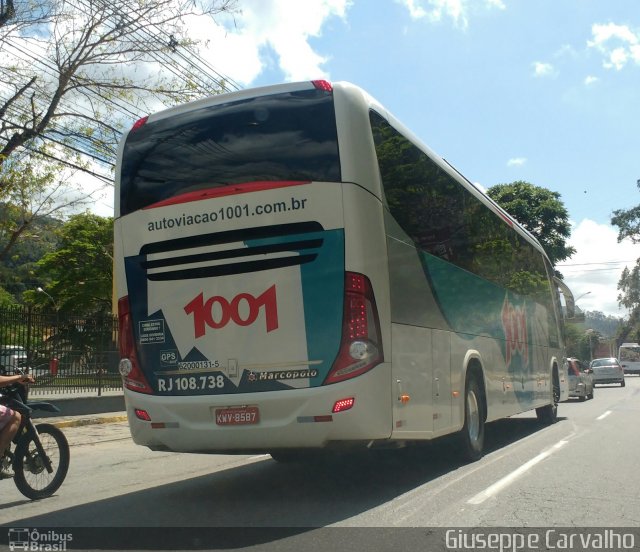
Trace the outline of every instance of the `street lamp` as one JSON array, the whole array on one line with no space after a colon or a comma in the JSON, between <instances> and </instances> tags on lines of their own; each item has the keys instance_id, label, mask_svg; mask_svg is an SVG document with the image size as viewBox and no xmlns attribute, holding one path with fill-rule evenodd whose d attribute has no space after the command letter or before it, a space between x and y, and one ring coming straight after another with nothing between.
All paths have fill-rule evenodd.
<instances>
[{"instance_id":1,"label":"street lamp","mask_svg":"<svg viewBox=\"0 0 640 552\"><path fill-rule=\"evenodd\" d=\"M588 337L589 343L590 361L594 360L593 359L593 343L592 339L595 333L596 332L592 329L588 329L584 332Z\"/></svg>"},{"instance_id":2,"label":"street lamp","mask_svg":"<svg viewBox=\"0 0 640 552\"><path fill-rule=\"evenodd\" d=\"M58 310L58 307L55 301L52 296L48 293L41 287L37 287L36 291L45 295L50 299L57 313Z\"/></svg>"},{"instance_id":3,"label":"street lamp","mask_svg":"<svg viewBox=\"0 0 640 552\"><path fill-rule=\"evenodd\" d=\"M593 292L589 291L582 294L578 297L574 299L574 303L575 303L580 299L583 297L592 293Z\"/></svg>"}]
</instances>

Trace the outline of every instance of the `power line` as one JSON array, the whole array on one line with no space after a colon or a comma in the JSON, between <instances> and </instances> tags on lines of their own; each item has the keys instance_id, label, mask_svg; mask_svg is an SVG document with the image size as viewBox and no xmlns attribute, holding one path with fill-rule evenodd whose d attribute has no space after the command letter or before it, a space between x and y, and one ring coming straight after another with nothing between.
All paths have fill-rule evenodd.
<instances>
[{"instance_id":1,"label":"power line","mask_svg":"<svg viewBox=\"0 0 640 552\"><path fill-rule=\"evenodd\" d=\"M617 272L623 270L620 268L605 268L599 269L596 268L592 269L584 269L580 270L568 271L574 274L579 273L605 272ZM566 273L568 272L566 271L562 271Z\"/></svg>"},{"instance_id":2,"label":"power line","mask_svg":"<svg viewBox=\"0 0 640 552\"><path fill-rule=\"evenodd\" d=\"M212 86L229 91L229 87L239 89L239 85L234 80L219 73L205 60L188 47L184 48L189 55L185 55L180 49L172 49L174 56L160 50L147 52L150 59L160 64L178 79L194 82L197 90L210 95ZM49 133L42 133L40 138L90 158L108 166L113 166L113 162L96 153L104 149L105 143L91 136L82 136L72 131L63 123L52 122L48 125ZM128 35L142 42L151 42L160 46L170 46L170 42L163 39L158 33L150 30L158 26L139 13L140 20L144 22L144 26L127 13L103 1L101 24L108 29L108 15L111 11L116 26L118 21L128 21ZM56 81L59 77L59 70L58 66L32 48L33 37L21 37L23 41L19 43L8 43L15 57L25 63L39 66L43 73ZM93 94L104 104L111 105L123 120L139 117L141 114L137 106L123 99L116 100L102 96L95 88L101 87L98 82L95 87L86 86L82 93L91 106ZM95 118L95 111L82 113L84 107L75 101L72 108L66 107L71 100L66 95L59 105L71 116ZM69 3L72 7L89 18L95 17L96 12L86 0L78 0ZM18 119L33 119L33 113L24 106L11 105L11 113ZM36 95L31 101L41 104L40 110L45 111L48 106ZM71 139L64 142L56 139L50 134L57 134ZM0 67L1 72L15 78L15 74ZM18 127L12 120L4 119L9 123ZM48 157L62 161L49 153ZM107 131L106 125L101 131ZM117 132L114 127L110 131Z\"/></svg>"},{"instance_id":3,"label":"power line","mask_svg":"<svg viewBox=\"0 0 640 552\"><path fill-rule=\"evenodd\" d=\"M612 264L621 264L633 262L637 262L635 260L631 261L623 260L625 261L619 260L621 261L604 261L600 262L582 263L574 263L558 264L555 266L560 267L583 266L595 265Z\"/></svg>"}]
</instances>

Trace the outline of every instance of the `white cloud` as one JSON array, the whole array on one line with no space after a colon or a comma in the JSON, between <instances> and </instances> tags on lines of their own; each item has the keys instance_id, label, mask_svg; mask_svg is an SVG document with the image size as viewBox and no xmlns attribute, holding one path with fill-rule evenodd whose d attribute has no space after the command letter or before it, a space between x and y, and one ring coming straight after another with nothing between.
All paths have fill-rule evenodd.
<instances>
[{"instance_id":1,"label":"white cloud","mask_svg":"<svg viewBox=\"0 0 640 552\"><path fill-rule=\"evenodd\" d=\"M410 17L413 19L420 19L427 16L428 12L418 4L419 0L400 0L400 3L402 3L406 6L409 11Z\"/></svg>"},{"instance_id":2,"label":"white cloud","mask_svg":"<svg viewBox=\"0 0 640 552\"><path fill-rule=\"evenodd\" d=\"M552 76L555 72L553 65L549 63L541 62L535 62L531 65L533 65L534 71L534 75L537 77L543 77Z\"/></svg>"},{"instance_id":3,"label":"white cloud","mask_svg":"<svg viewBox=\"0 0 640 552\"><path fill-rule=\"evenodd\" d=\"M404 5L408 10L411 18L416 20L425 18L433 22L439 22L446 18L453 20L454 24L459 27L464 28L468 27L468 15L471 8L475 8L478 4L476 0L395 0L400 4ZM506 10L503 0L484 0L483 4L485 8Z\"/></svg>"},{"instance_id":4,"label":"white cloud","mask_svg":"<svg viewBox=\"0 0 640 552\"><path fill-rule=\"evenodd\" d=\"M587 87L588 86L592 85L599 81L599 78L591 75L590 75L585 78L584 83Z\"/></svg>"},{"instance_id":5,"label":"white cloud","mask_svg":"<svg viewBox=\"0 0 640 552\"><path fill-rule=\"evenodd\" d=\"M486 5L490 7L492 7L503 10L506 9L506 6L502 0L485 0Z\"/></svg>"},{"instance_id":6,"label":"white cloud","mask_svg":"<svg viewBox=\"0 0 640 552\"><path fill-rule=\"evenodd\" d=\"M588 43L591 46L600 46L614 38L631 44L638 43L638 37L627 25L619 25L612 23L606 24L594 24L592 27L592 32L593 40Z\"/></svg>"},{"instance_id":7,"label":"white cloud","mask_svg":"<svg viewBox=\"0 0 640 552\"><path fill-rule=\"evenodd\" d=\"M200 54L222 74L228 75L243 85L250 85L260 74L265 67L278 66L284 74L286 81L292 81L330 77L322 66L328 59L313 49L309 42L311 38L321 36L323 27L330 18L345 18L353 0L248 0L243 0L240 14L221 20L221 26L202 18L194 19L190 26L190 37L204 42Z\"/></svg>"},{"instance_id":8,"label":"white cloud","mask_svg":"<svg viewBox=\"0 0 640 552\"><path fill-rule=\"evenodd\" d=\"M520 166L524 165L527 161L527 159L523 157L518 157L516 158L512 158L507 161L507 166L511 167L516 166Z\"/></svg>"},{"instance_id":9,"label":"white cloud","mask_svg":"<svg viewBox=\"0 0 640 552\"><path fill-rule=\"evenodd\" d=\"M627 62L629 57L627 52L624 48L620 47L621 48L616 48L609 53L609 61L605 61L603 65L606 68L614 68L617 70L621 70L625 66Z\"/></svg>"},{"instance_id":10,"label":"white cloud","mask_svg":"<svg viewBox=\"0 0 640 552\"><path fill-rule=\"evenodd\" d=\"M585 219L573 227L569 244L576 248L577 252L572 258L559 264L558 268L576 298L584 295L577 303L581 309L587 311L599 311L612 316L626 317L627 311L619 308L617 300L617 283L625 266L633 267L640 253L640 246L629 241L617 242L617 231L611 226Z\"/></svg>"},{"instance_id":11,"label":"white cloud","mask_svg":"<svg viewBox=\"0 0 640 552\"><path fill-rule=\"evenodd\" d=\"M597 50L604 56L603 66L608 69L622 70L631 60L640 66L640 33L635 32L629 27L625 25L619 25L612 23L605 24L594 24L592 27L592 39L587 42L588 46Z\"/></svg>"}]
</instances>

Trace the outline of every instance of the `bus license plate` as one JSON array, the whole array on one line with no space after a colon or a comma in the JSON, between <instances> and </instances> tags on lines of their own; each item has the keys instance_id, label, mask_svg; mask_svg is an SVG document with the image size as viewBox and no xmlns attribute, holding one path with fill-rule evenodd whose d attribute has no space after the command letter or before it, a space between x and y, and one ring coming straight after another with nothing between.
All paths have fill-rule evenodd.
<instances>
[{"instance_id":1,"label":"bus license plate","mask_svg":"<svg viewBox=\"0 0 640 552\"><path fill-rule=\"evenodd\" d=\"M259 421L259 411L258 407L250 406L245 407L235 407L215 410L215 419L217 425L244 425L257 424Z\"/></svg>"}]
</instances>

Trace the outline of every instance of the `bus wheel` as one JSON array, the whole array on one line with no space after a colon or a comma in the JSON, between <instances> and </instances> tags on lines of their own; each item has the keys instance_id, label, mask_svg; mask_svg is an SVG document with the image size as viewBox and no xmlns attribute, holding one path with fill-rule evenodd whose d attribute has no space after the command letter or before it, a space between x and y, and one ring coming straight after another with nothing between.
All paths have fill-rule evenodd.
<instances>
[{"instance_id":1,"label":"bus wheel","mask_svg":"<svg viewBox=\"0 0 640 552\"><path fill-rule=\"evenodd\" d=\"M539 421L546 425L554 424L557 420L558 405L560 398L560 389L556 374L554 372L552 390L551 403L542 407L536 408L536 414Z\"/></svg>"},{"instance_id":2,"label":"bus wheel","mask_svg":"<svg viewBox=\"0 0 640 552\"><path fill-rule=\"evenodd\" d=\"M467 461L473 462L479 460L483 455L485 428L485 421L482 392L476 376L472 374L468 376L465 388L465 415L463 428L460 435L461 441L463 458Z\"/></svg>"}]
</instances>

